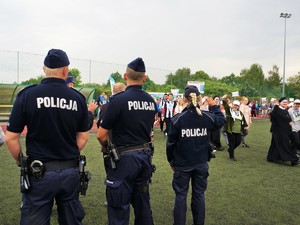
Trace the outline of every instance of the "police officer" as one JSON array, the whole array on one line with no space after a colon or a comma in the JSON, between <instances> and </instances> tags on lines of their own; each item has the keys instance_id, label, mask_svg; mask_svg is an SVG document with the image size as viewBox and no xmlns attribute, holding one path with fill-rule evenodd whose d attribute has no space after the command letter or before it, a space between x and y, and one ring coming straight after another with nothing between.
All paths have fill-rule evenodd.
<instances>
[{"instance_id":1,"label":"police officer","mask_svg":"<svg viewBox=\"0 0 300 225\"><path fill-rule=\"evenodd\" d=\"M74 80L73 75L72 77L70 72L69 71L68 76L66 80L66 83L68 87L73 88L74 88L75 81Z\"/></svg>"},{"instance_id":2,"label":"police officer","mask_svg":"<svg viewBox=\"0 0 300 225\"><path fill-rule=\"evenodd\" d=\"M186 108L181 113L176 115L172 118L168 135L166 150L167 158L174 171L172 185L176 195L173 215L174 217L174 225L185 225L186 219L186 201L190 179L192 186L192 199L191 206L193 217L193 224L196 225L204 224L205 214L205 204L204 193L207 187L208 167L207 161L210 160L211 154L209 147L209 132L220 128L225 124L225 119L218 106L214 105L213 100L209 99L208 103L209 103L211 112L207 111L201 111L198 104L200 94L196 86L189 86L185 89L184 98L184 102L188 104Z\"/></svg>"},{"instance_id":3,"label":"police officer","mask_svg":"<svg viewBox=\"0 0 300 225\"><path fill-rule=\"evenodd\" d=\"M46 77L39 85L28 87L19 92L15 101L7 127L7 137L6 141L8 149L19 166L20 162L18 157L22 150L19 140L20 134L26 125L28 129L26 139L26 152L29 159L29 163L31 172L29 177L31 186L29 190L23 194L21 212L21 225L42 224L50 224L50 218L54 199L56 200L59 224L80 225L85 213L79 200L80 180L79 182L78 163L79 153L85 145L88 139L88 114L86 102L84 96L74 89L68 88L65 81L67 77L69 61L68 57L64 51L57 49L51 49L45 58L43 67ZM39 173L36 174L37 170L36 166L37 164Z\"/></svg>"},{"instance_id":4,"label":"police officer","mask_svg":"<svg viewBox=\"0 0 300 225\"><path fill-rule=\"evenodd\" d=\"M112 130L112 141L120 153L120 160L116 162L116 169L108 171L106 182L106 191L108 206L108 219L110 225L121 225L129 224L130 204L132 203L134 209L136 225L153 225L152 213L150 207L148 186L153 170L151 163L151 157L152 153L150 145L150 136L155 117L157 110L155 102L151 96L142 90L142 84L146 81L145 66L142 58L138 58L128 64L124 78L127 84L126 91L115 95L111 98L105 113L101 126L98 131L97 137L101 144L105 146L107 142L109 130Z\"/></svg>"}]
</instances>

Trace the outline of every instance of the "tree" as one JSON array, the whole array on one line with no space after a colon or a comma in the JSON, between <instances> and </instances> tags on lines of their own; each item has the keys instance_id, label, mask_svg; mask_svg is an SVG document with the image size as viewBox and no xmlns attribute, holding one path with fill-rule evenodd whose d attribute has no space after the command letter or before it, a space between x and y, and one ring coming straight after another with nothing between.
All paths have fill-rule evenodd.
<instances>
[{"instance_id":1,"label":"tree","mask_svg":"<svg viewBox=\"0 0 300 225\"><path fill-rule=\"evenodd\" d=\"M121 82L122 83L126 84L126 83L122 76L119 72L114 72L116 73L112 73L110 76L114 79L115 83ZM110 88L110 81L108 76L107 80L108 79L106 83L106 86L107 84Z\"/></svg>"},{"instance_id":2,"label":"tree","mask_svg":"<svg viewBox=\"0 0 300 225\"><path fill-rule=\"evenodd\" d=\"M236 78L235 74L231 73L233 74L231 74L228 76L226 76L222 78L221 79L220 81L224 83L229 85L233 85L237 83L237 76Z\"/></svg>"},{"instance_id":3,"label":"tree","mask_svg":"<svg viewBox=\"0 0 300 225\"><path fill-rule=\"evenodd\" d=\"M243 84L239 90L239 95L242 96L249 96L247 97L251 96L251 97L255 96L259 96L259 91L253 86L248 83L244 83L246 84Z\"/></svg>"},{"instance_id":4,"label":"tree","mask_svg":"<svg viewBox=\"0 0 300 225\"><path fill-rule=\"evenodd\" d=\"M191 75L191 80L194 81L202 81L209 80L210 78L208 74L201 70L202 71L197 71L195 74Z\"/></svg>"},{"instance_id":5,"label":"tree","mask_svg":"<svg viewBox=\"0 0 300 225\"><path fill-rule=\"evenodd\" d=\"M276 96L280 96L281 94L281 83L282 79L279 74L279 67L275 65L273 65L272 69L268 72L269 76L266 80L266 88L267 86L265 93L266 93L265 96L275 97Z\"/></svg>"},{"instance_id":6,"label":"tree","mask_svg":"<svg viewBox=\"0 0 300 225\"><path fill-rule=\"evenodd\" d=\"M227 85L226 83L220 81L210 80L206 80L205 83L204 90L205 94L209 95L212 97L217 95L218 96L223 96L224 94L228 94L234 91L236 91L236 84L235 86L231 85Z\"/></svg>"},{"instance_id":7,"label":"tree","mask_svg":"<svg viewBox=\"0 0 300 225\"><path fill-rule=\"evenodd\" d=\"M268 82L270 87L272 86L274 86L272 87L277 86L275 87L280 86L282 79L279 75L279 67L275 65L273 65L272 70L271 70L268 72L269 76L267 79L267 83Z\"/></svg>"},{"instance_id":8,"label":"tree","mask_svg":"<svg viewBox=\"0 0 300 225\"><path fill-rule=\"evenodd\" d=\"M264 82L265 80L263 71L261 66L257 64L252 64L250 67L250 69L243 69L240 74L240 83L245 84L247 84L253 87L258 90L259 95L263 95L262 90L266 90L263 87Z\"/></svg>"},{"instance_id":9,"label":"tree","mask_svg":"<svg viewBox=\"0 0 300 225\"><path fill-rule=\"evenodd\" d=\"M240 76L243 82L245 82L256 85L262 85L262 82L263 84L265 77L264 79L264 74L261 66L257 64L252 64L250 67L250 69L243 69L240 74Z\"/></svg>"},{"instance_id":10,"label":"tree","mask_svg":"<svg viewBox=\"0 0 300 225\"><path fill-rule=\"evenodd\" d=\"M43 75L41 75L36 78L31 78L28 80L21 82L22 85L28 85L39 84L42 80L43 79L46 77Z\"/></svg>"},{"instance_id":11,"label":"tree","mask_svg":"<svg viewBox=\"0 0 300 225\"><path fill-rule=\"evenodd\" d=\"M143 85L143 90L148 91L155 92L157 91L157 87L155 83L149 78L149 77L148 75L146 81Z\"/></svg>"},{"instance_id":12,"label":"tree","mask_svg":"<svg viewBox=\"0 0 300 225\"><path fill-rule=\"evenodd\" d=\"M191 72L189 68L181 68L183 69L179 69L174 73L176 74L169 73L171 74L167 75L167 79L165 83L166 85L170 85L171 89L175 89L173 88L176 87L181 91L179 92L183 92L183 91L187 84L188 83L186 82L191 80Z\"/></svg>"},{"instance_id":13,"label":"tree","mask_svg":"<svg viewBox=\"0 0 300 225\"><path fill-rule=\"evenodd\" d=\"M287 83L289 87L289 90L293 90L292 91L294 95L291 96L294 96L296 98L300 98L300 72L297 73L299 74L290 77L288 78Z\"/></svg>"},{"instance_id":14,"label":"tree","mask_svg":"<svg viewBox=\"0 0 300 225\"><path fill-rule=\"evenodd\" d=\"M73 69L69 69L69 71L72 75L74 79L74 81L76 85L80 85L82 84L82 80L80 79L82 79L81 74L79 70L75 68L71 68Z\"/></svg>"}]
</instances>

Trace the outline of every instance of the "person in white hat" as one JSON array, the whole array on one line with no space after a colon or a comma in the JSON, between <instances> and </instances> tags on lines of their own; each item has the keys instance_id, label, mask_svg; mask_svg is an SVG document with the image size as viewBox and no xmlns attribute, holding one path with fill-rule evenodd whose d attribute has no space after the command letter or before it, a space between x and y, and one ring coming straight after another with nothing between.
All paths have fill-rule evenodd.
<instances>
[{"instance_id":1,"label":"person in white hat","mask_svg":"<svg viewBox=\"0 0 300 225\"><path fill-rule=\"evenodd\" d=\"M249 148L250 146L246 143L245 138L248 134L249 129L252 122L251 117L251 111L248 105L249 103L249 101L247 97L243 96L241 100L240 110L243 114L247 123L248 127L242 131L242 147L245 148Z\"/></svg>"},{"instance_id":2,"label":"person in white hat","mask_svg":"<svg viewBox=\"0 0 300 225\"><path fill-rule=\"evenodd\" d=\"M234 154L234 150L240 145L242 140L241 136L242 134L242 130L247 128L248 126L244 116L242 112L239 110L240 106L240 101L236 100L235 100L231 103L227 96L228 95L224 95L222 99L223 104L226 114L226 123L224 126L224 130L226 133L228 138L229 144L228 150L229 154L229 159L232 161L237 161Z\"/></svg>"},{"instance_id":3,"label":"person in white hat","mask_svg":"<svg viewBox=\"0 0 300 225\"><path fill-rule=\"evenodd\" d=\"M293 106L288 110L290 116L292 120L291 124L292 128L291 139L291 146L293 151L298 154L300 153L300 109L299 111L300 105L300 100L298 99L297 99L293 102Z\"/></svg>"}]
</instances>

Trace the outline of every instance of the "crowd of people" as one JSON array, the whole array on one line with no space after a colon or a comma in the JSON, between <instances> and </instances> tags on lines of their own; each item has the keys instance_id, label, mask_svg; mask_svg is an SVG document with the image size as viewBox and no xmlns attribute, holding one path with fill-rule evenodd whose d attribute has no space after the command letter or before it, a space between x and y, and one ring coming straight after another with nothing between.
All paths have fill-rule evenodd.
<instances>
[{"instance_id":1,"label":"crowd of people","mask_svg":"<svg viewBox=\"0 0 300 225\"><path fill-rule=\"evenodd\" d=\"M90 137L88 132L92 125L91 117L98 106L98 131L96 135L102 149L106 175L105 179L108 220L109 225L129 225L130 205L134 208L135 225L154 225L150 203L149 184L153 173L156 169L152 162L154 151L151 137L155 120L158 120L160 129L166 139L166 156L173 173L172 186L176 195L175 199L173 215L175 225L184 225L186 221L187 198L190 180L192 192L191 206L194 225L200 225L205 223L205 201L204 194L207 188L208 164L214 152L224 150L219 138L224 137L230 161L236 161L235 150L241 143L244 148L250 147L246 140L253 117L252 108L247 97L243 97L241 101L224 96L201 96L197 87L192 85L186 87L182 98L174 98L173 93L167 93L161 98L156 99L141 89L147 78L145 64L142 58L137 58L128 64L124 76L127 85L116 83L112 95L109 99L103 92L97 101L92 100L87 106L84 96L73 87L74 81L68 72L69 60L67 54L59 49L50 49L44 60L45 77L40 84L27 87L19 92L15 101L7 127L6 137L6 145L17 164L23 168L22 149L19 139L22 131L27 125L26 146L28 180L22 194L21 217L21 224L50 224L53 203L56 202L59 224L70 225L81 225L85 214L79 199L79 194L85 186L81 187L83 162L80 153ZM279 101L275 101L273 109L270 114L271 122L272 141L267 158L269 162L291 161L291 165L297 165L299 161L298 151L300 147L300 114L299 110L300 100L294 101L294 106L287 110L288 100L282 97Z\"/></svg>"}]
</instances>

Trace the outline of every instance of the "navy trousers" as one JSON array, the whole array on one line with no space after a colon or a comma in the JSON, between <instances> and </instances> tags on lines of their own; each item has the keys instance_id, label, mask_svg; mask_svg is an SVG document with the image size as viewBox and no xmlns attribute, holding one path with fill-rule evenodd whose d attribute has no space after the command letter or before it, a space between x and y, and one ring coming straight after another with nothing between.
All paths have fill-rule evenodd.
<instances>
[{"instance_id":1,"label":"navy trousers","mask_svg":"<svg viewBox=\"0 0 300 225\"><path fill-rule=\"evenodd\" d=\"M31 188L28 192L23 194L21 210L21 225L50 225L50 220L53 204L55 199L57 206L58 220L60 225L81 225L85 214L82 206L79 200L79 196L80 180L78 172L78 168L72 168L68 169L46 172L41 180L37 180L31 176L30 179Z\"/></svg>"},{"instance_id":2,"label":"navy trousers","mask_svg":"<svg viewBox=\"0 0 300 225\"><path fill-rule=\"evenodd\" d=\"M138 150L140 151L122 152L120 161L116 162L117 168L108 171L106 182L106 194L108 205L108 217L109 225L129 225L130 205L131 203L133 207L135 216L135 225L153 225L152 212L150 206L150 199L148 187L150 179L152 175L152 168L149 160L150 154L150 150Z\"/></svg>"},{"instance_id":3,"label":"navy trousers","mask_svg":"<svg viewBox=\"0 0 300 225\"><path fill-rule=\"evenodd\" d=\"M173 215L174 221L174 225L186 225L186 218L187 204L186 204L189 187L189 182L191 181L192 188L191 211L192 209L193 221L194 225L200 225L204 224L205 218L205 191L207 188L208 166L208 162L206 162L191 168L182 168L176 167L174 168L173 181L172 185L176 195Z\"/></svg>"}]
</instances>

